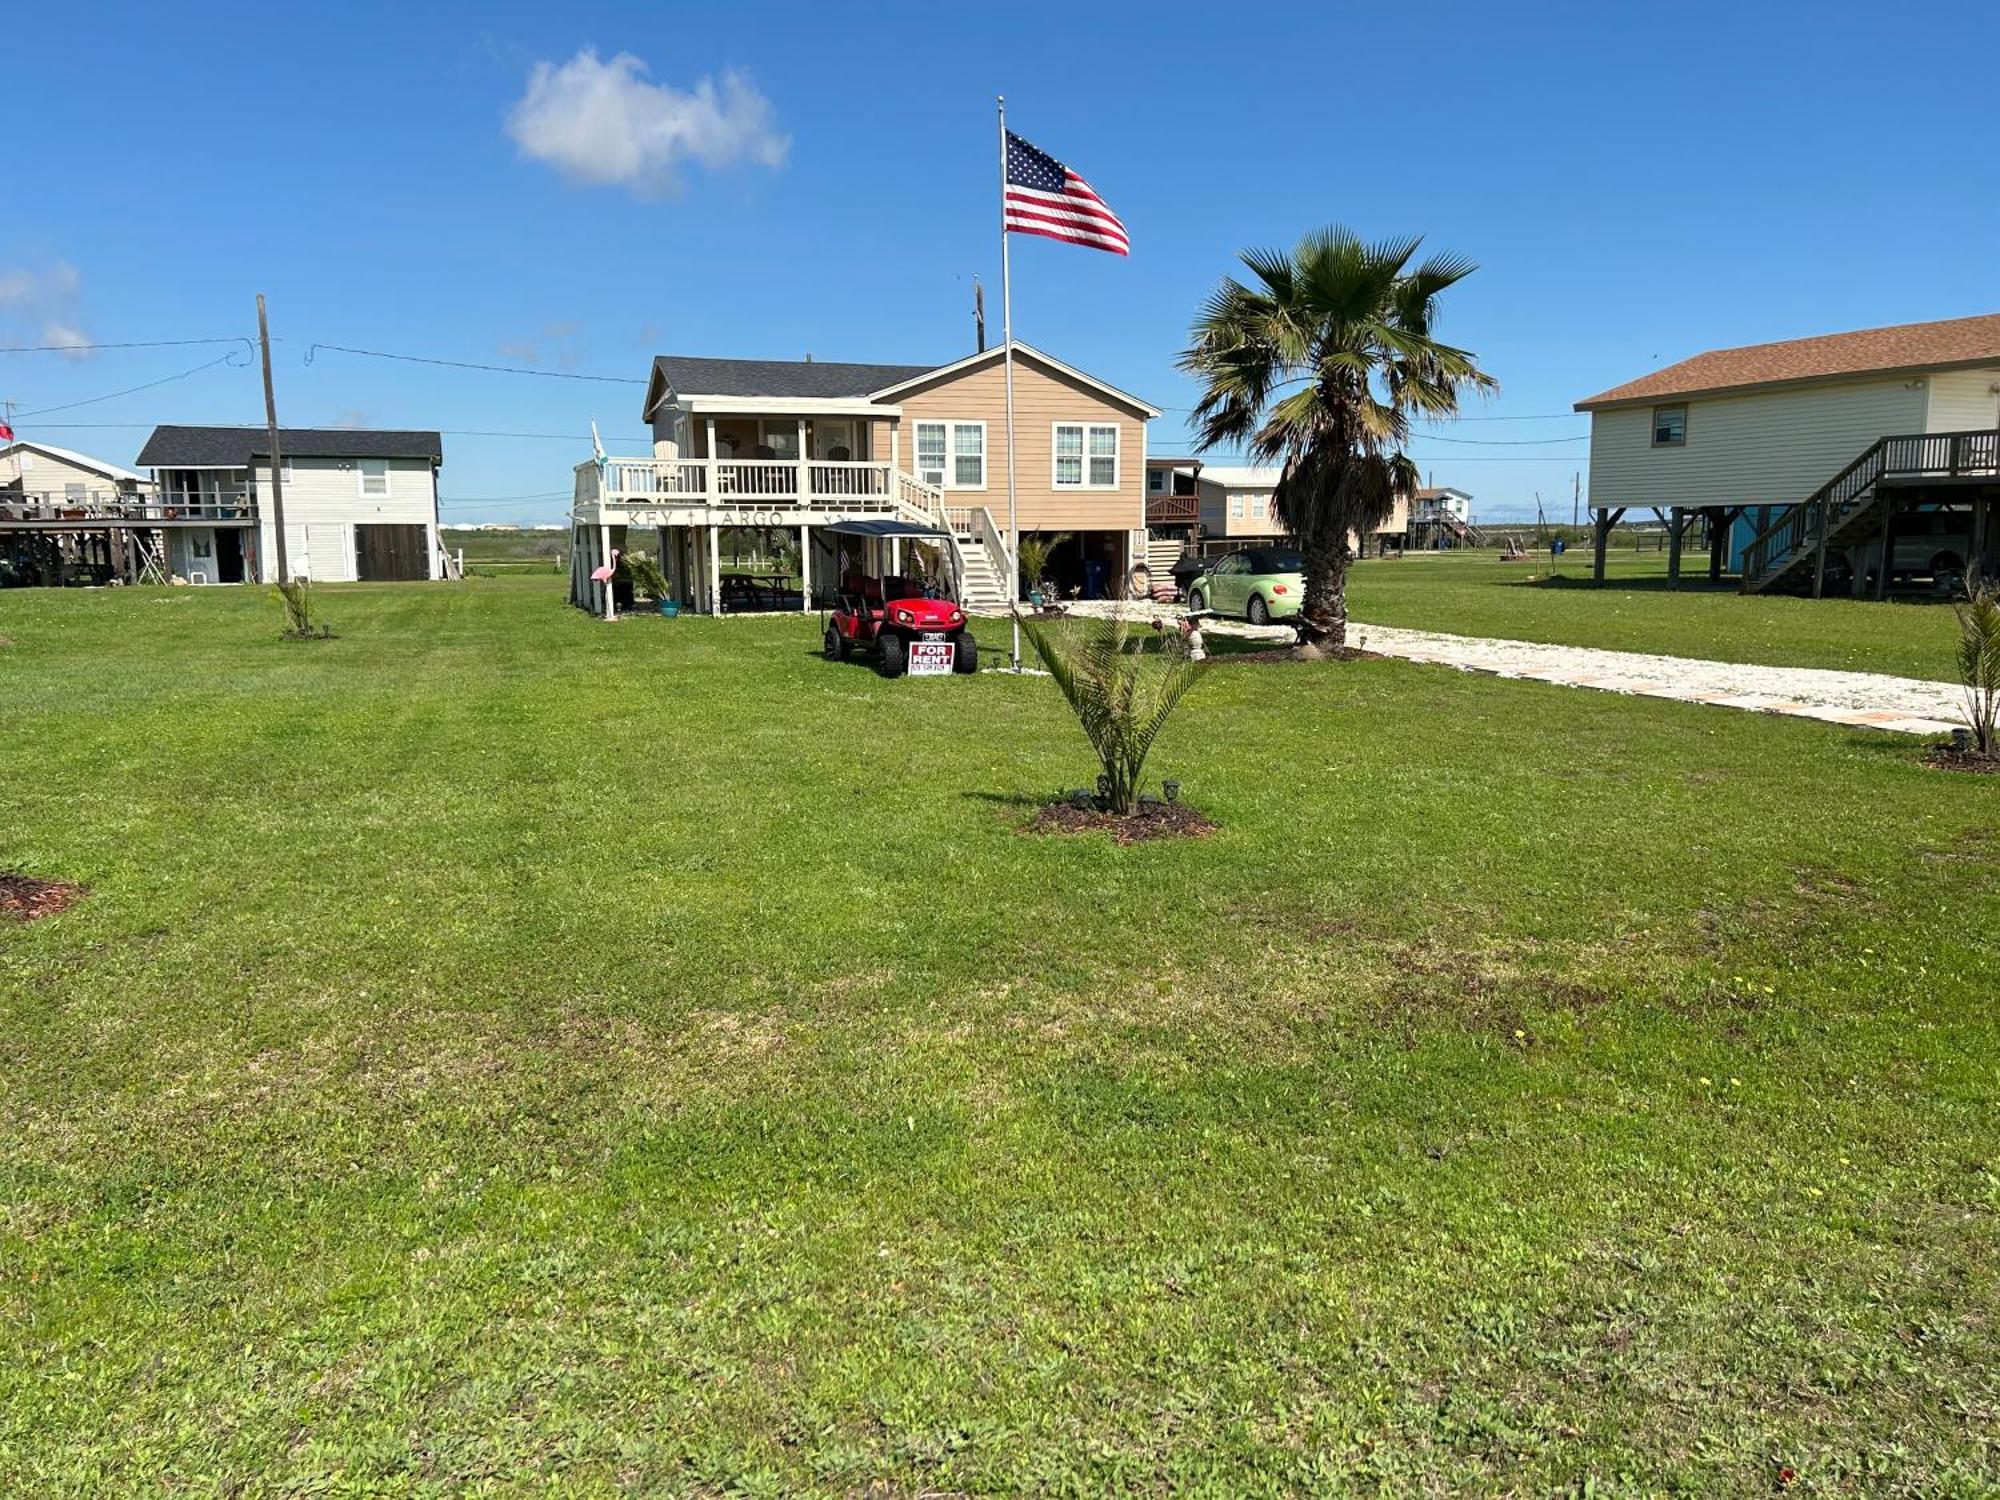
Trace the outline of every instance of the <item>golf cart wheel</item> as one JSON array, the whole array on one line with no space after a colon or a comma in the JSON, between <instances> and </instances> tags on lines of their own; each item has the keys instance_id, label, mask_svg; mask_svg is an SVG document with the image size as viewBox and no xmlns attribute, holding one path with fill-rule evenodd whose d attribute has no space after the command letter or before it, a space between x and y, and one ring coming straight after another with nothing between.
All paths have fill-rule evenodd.
<instances>
[{"instance_id":1,"label":"golf cart wheel","mask_svg":"<svg viewBox=\"0 0 2000 1500\"><path fill-rule=\"evenodd\" d=\"M1929 558L1928 571L1933 578L1948 575L1956 575L1964 571L1964 562L1955 554L1948 551L1941 551Z\"/></svg>"},{"instance_id":2,"label":"golf cart wheel","mask_svg":"<svg viewBox=\"0 0 2000 1500\"><path fill-rule=\"evenodd\" d=\"M906 645L901 637L891 633L884 633L879 637L880 669L883 676L890 678L900 677L906 670Z\"/></svg>"},{"instance_id":3,"label":"golf cart wheel","mask_svg":"<svg viewBox=\"0 0 2000 1500\"><path fill-rule=\"evenodd\" d=\"M1207 609L1207 599L1203 591L1198 588L1190 592L1188 606L1190 613L1201 613Z\"/></svg>"},{"instance_id":4,"label":"golf cart wheel","mask_svg":"<svg viewBox=\"0 0 2000 1500\"><path fill-rule=\"evenodd\" d=\"M976 673L978 669L978 650L976 641L969 629L960 629L955 638L954 669L957 673L967 674Z\"/></svg>"},{"instance_id":5,"label":"golf cart wheel","mask_svg":"<svg viewBox=\"0 0 2000 1500\"><path fill-rule=\"evenodd\" d=\"M830 661L840 661L846 659L849 649L847 642L836 627L830 625L826 628L824 639L824 650L826 658Z\"/></svg>"},{"instance_id":6,"label":"golf cart wheel","mask_svg":"<svg viewBox=\"0 0 2000 1500\"><path fill-rule=\"evenodd\" d=\"M1253 594L1247 604L1246 615L1249 623L1256 626L1268 625L1270 619L1269 609L1261 595Z\"/></svg>"}]
</instances>

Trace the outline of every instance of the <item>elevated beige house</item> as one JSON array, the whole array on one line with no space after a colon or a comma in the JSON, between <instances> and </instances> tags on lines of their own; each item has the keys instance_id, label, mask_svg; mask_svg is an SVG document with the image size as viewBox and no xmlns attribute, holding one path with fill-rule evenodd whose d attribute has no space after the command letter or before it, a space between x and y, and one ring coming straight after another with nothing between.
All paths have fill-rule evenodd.
<instances>
[{"instance_id":1,"label":"elevated beige house","mask_svg":"<svg viewBox=\"0 0 2000 1500\"><path fill-rule=\"evenodd\" d=\"M1735 561L1745 589L1829 587L1883 592L1892 577L1967 568L1991 548L1987 515L2000 470L2000 314L1859 331L1707 352L1577 402L1591 417L1590 493L1600 580L1609 528L1631 507L1652 508L1669 523L1671 576L1678 581L1683 535L1698 516L1707 524L1711 578Z\"/></svg>"},{"instance_id":2,"label":"elevated beige house","mask_svg":"<svg viewBox=\"0 0 2000 1500\"><path fill-rule=\"evenodd\" d=\"M1199 506L1200 549L1207 554L1226 552L1245 546L1283 541L1285 533L1274 512L1273 498L1282 471L1276 466L1221 466L1203 464L1194 480ZM1399 498L1393 512L1365 540L1350 532L1349 547L1358 554L1400 546L1409 524L1409 501Z\"/></svg>"},{"instance_id":3,"label":"elevated beige house","mask_svg":"<svg viewBox=\"0 0 2000 1500\"><path fill-rule=\"evenodd\" d=\"M645 458L607 457L577 465L573 511L572 601L609 617L616 591L590 576L622 549L656 550L674 598L697 610L719 612L745 597L723 567L722 533L749 530L780 537L800 560L803 586L793 595L773 586L767 601L807 609L836 582L841 546L820 529L832 523L875 518L936 527L951 580L970 607L1002 608L1016 596L1007 545L1008 489L1003 349L996 347L942 366L718 359L663 355L653 361L643 409L654 451ZM1053 565L1078 586L1117 590L1145 547L1145 424L1159 409L1017 340L1014 345L1016 496L1021 534L1062 532L1069 538Z\"/></svg>"},{"instance_id":4,"label":"elevated beige house","mask_svg":"<svg viewBox=\"0 0 2000 1500\"><path fill-rule=\"evenodd\" d=\"M135 577L139 559L130 537L94 518L143 513L151 497L152 483L136 471L83 453L37 441L19 440L0 447L0 585L88 584Z\"/></svg>"},{"instance_id":5,"label":"elevated beige house","mask_svg":"<svg viewBox=\"0 0 2000 1500\"><path fill-rule=\"evenodd\" d=\"M22 515L31 510L49 512L117 501L134 501L151 488L145 476L124 467L69 449L34 441L19 440L0 447L0 506Z\"/></svg>"}]
</instances>

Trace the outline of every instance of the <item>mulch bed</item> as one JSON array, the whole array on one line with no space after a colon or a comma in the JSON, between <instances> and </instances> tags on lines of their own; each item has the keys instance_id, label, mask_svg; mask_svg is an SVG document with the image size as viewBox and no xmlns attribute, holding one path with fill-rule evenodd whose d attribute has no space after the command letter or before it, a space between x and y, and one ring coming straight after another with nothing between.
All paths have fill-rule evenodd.
<instances>
[{"instance_id":1,"label":"mulch bed","mask_svg":"<svg viewBox=\"0 0 2000 1500\"><path fill-rule=\"evenodd\" d=\"M87 894L87 888L76 884L47 881L16 873L0 873L0 914L24 923L63 911Z\"/></svg>"},{"instance_id":2,"label":"mulch bed","mask_svg":"<svg viewBox=\"0 0 2000 1500\"><path fill-rule=\"evenodd\" d=\"M1068 802L1053 802L1042 807L1029 826L1029 831L1040 833L1077 833L1104 831L1120 846L1165 837L1202 837L1216 830L1218 825L1182 803L1165 803L1123 816L1093 809L1081 809Z\"/></svg>"},{"instance_id":3,"label":"mulch bed","mask_svg":"<svg viewBox=\"0 0 2000 1500\"><path fill-rule=\"evenodd\" d=\"M1923 763L1932 769L1951 770L1978 774L2000 774L2000 757L1983 756L1969 750L1961 751L1948 744L1939 744L1931 747L1923 757Z\"/></svg>"}]
</instances>

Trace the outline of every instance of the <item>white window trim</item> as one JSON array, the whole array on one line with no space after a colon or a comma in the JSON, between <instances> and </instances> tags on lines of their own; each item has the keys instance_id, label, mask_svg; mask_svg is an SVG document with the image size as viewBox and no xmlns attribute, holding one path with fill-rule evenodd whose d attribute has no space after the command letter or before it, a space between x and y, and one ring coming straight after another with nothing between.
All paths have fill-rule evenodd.
<instances>
[{"instance_id":1,"label":"white window trim","mask_svg":"<svg viewBox=\"0 0 2000 1500\"><path fill-rule=\"evenodd\" d=\"M1115 421L1063 420L1051 422L1051 488L1066 491L1080 490L1107 493L1119 490L1122 479L1122 435L1120 424ZM1082 432L1081 479L1074 483L1066 483L1059 478L1058 459L1058 434L1064 428L1078 428ZM1090 437L1092 430L1110 429L1114 439L1112 458L1113 478L1109 484L1091 484L1089 480L1091 458Z\"/></svg>"},{"instance_id":2,"label":"white window trim","mask_svg":"<svg viewBox=\"0 0 2000 1500\"><path fill-rule=\"evenodd\" d=\"M957 492L984 492L988 487L991 458L986 422L945 417L927 417L912 420L911 443L912 470L922 483L930 483L922 476L920 430L926 426L943 428L945 436L944 459L940 489ZM980 432L980 482L974 486L956 483L956 429L976 427Z\"/></svg>"},{"instance_id":3,"label":"white window trim","mask_svg":"<svg viewBox=\"0 0 2000 1500\"><path fill-rule=\"evenodd\" d=\"M357 494L360 498L374 500L393 498L392 468L389 459L355 459L354 466L357 482ZM367 490L368 474L365 465L371 463L381 463L384 489L377 494Z\"/></svg>"}]
</instances>

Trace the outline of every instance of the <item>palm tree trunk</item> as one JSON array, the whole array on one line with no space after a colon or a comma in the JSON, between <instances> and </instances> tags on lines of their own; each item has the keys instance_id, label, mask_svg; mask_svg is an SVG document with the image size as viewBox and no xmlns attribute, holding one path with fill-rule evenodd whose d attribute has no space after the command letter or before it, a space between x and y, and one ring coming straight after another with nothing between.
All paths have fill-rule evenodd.
<instances>
[{"instance_id":1,"label":"palm tree trunk","mask_svg":"<svg viewBox=\"0 0 2000 1500\"><path fill-rule=\"evenodd\" d=\"M1348 621L1346 589L1351 557L1343 537L1334 550L1335 559L1328 585L1330 595L1327 608L1328 624L1324 643L1338 650L1345 647Z\"/></svg>"},{"instance_id":2,"label":"palm tree trunk","mask_svg":"<svg viewBox=\"0 0 2000 1500\"><path fill-rule=\"evenodd\" d=\"M1333 637L1337 630L1344 630L1344 602L1341 598L1345 571L1344 546L1338 543L1328 547L1320 538L1302 540L1301 550L1304 566L1304 593L1297 627L1303 644L1316 645Z\"/></svg>"}]
</instances>

